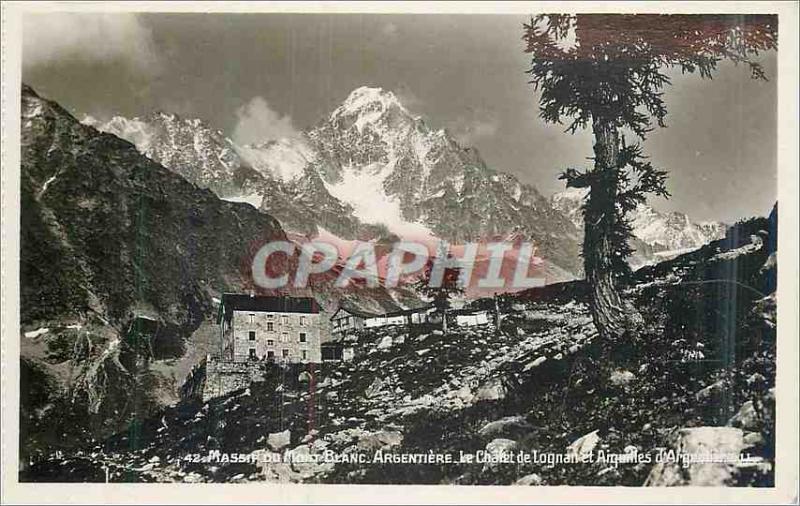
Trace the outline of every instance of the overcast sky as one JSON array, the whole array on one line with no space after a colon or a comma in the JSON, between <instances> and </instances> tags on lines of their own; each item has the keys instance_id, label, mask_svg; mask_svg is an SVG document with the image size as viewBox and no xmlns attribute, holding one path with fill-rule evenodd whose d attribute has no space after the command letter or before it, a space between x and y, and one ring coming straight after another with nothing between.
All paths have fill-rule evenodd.
<instances>
[{"instance_id":1,"label":"overcast sky","mask_svg":"<svg viewBox=\"0 0 800 506\"><path fill-rule=\"evenodd\" d=\"M515 174L547 195L564 188L556 175L566 166L585 166L591 153L591 137L587 132L569 136L561 127L544 123L538 116L537 98L524 75L529 60L522 50L522 25L526 17L504 15L482 16L460 15L160 14L27 15L24 26L23 79L43 95L56 100L80 118L86 113L105 120L113 115L144 116L157 109L200 118L239 140L276 137L313 126L338 105L353 89L366 84L394 91L410 110L427 118L432 126L448 128L463 144L477 147L489 166ZM698 220L734 221L744 216L766 214L776 198L776 56L773 52L762 59L770 82L752 81L746 68L723 64L713 81L676 74L665 96L669 111L668 128L655 130L644 144L654 163L670 170L671 200L653 200L658 209L683 211Z\"/></svg>"}]
</instances>

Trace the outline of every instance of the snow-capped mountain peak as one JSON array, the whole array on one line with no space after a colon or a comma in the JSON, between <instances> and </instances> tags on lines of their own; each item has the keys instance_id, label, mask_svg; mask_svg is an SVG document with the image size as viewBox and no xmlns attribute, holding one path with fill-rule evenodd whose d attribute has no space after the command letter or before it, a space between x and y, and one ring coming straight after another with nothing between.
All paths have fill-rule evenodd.
<instances>
[{"instance_id":1,"label":"snow-capped mountain peak","mask_svg":"<svg viewBox=\"0 0 800 506\"><path fill-rule=\"evenodd\" d=\"M386 111L394 107L399 108L401 111L408 112L393 92L385 90L379 87L372 87L362 86L352 91L342 104L335 110L334 115L341 114L349 115L360 114L370 110L379 110Z\"/></svg>"},{"instance_id":2,"label":"snow-capped mountain peak","mask_svg":"<svg viewBox=\"0 0 800 506\"><path fill-rule=\"evenodd\" d=\"M137 117L130 119L120 116L115 116L105 124L98 124L92 125L100 130L128 140L135 145L140 152L146 154L150 149L152 142L154 132L151 123L143 120ZM87 123L85 119L83 123Z\"/></svg>"},{"instance_id":3,"label":"snow-capped mountain peak","mask_svg":"<svg viewBox=\"0 0 800 506\"><path fill-rule=\"evenodd\" d=\"M630 216L634 237L651 248L656 258L665 258L696 249L725 235L726 225L718 222L709 222L695 223L685 214L678 212L661 213L648 205L642 204L637 207ZM588 193L587 189L569 188L550 197L552 205L567 216L582 232L583 229L583 218L581 207Z\"/></svg>"},{"instance_id":4,"label":"snow-capped mountain peak","mask_svg":"<svg viewBox=\"0 0 800 506\"><path fill-rule=\"evenodd\" d=\"M135 145L138 151L153 160L173 170L198 186L214 189L218 194L226 195L233 191L232 181L241 165L234 143L220 132L199 119L193 118L186 119L174 114L157 111L144 118L135 117L131 119L116 115L106 123L101 123L93 118L84 118L83 123L127 140Z\"/></svg>"},{"instance_id":5,"label":"snow-capped mountain peak","mask_svg":"<svg viewBox=\"0 0 800 506\"><path fill-rule=\"evenodd\" d=\"M360 87L353 91L342 104L333 111L328 121L342 129L354 128L359 135L368 132L372 132L384 138L387 133L405 134L414 127L417 120L405 107L393 92L374 87Z\"/></svg>"}]
</instances>

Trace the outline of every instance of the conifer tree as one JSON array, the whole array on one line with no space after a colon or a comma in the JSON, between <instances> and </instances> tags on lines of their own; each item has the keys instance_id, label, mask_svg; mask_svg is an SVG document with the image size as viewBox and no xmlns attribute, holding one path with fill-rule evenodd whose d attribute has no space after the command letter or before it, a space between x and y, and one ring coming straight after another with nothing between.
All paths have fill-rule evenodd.
<instances>
[{"instance_id":1,"label":"conifer tree","mask_svg":"<svg viewBox=\"0 0 800 506\"><path fill-rule=\"evenodd\" d=\"M655 167L647 160L640 143L655 124L664 127L667 110L662 90L671 83L666 70L672 67L710 79L719 62L726 59L748 67L754 79L767 79L763 69L755 59L761 52L777 48L777 15L660 15L578 14L574 15L538 15L524 26L525 51L531 55L530 82L539 94L540 115L547 123L566 124L569 134L590 126L594 137L594 166L586 171L568 167L560 177L570 188L588 188L588 194L583 206L584 228L583 258L586 281L590 284L592 316L601 336L607 339L618 338L638 328L642 321L640 313L620 295L620 287L629 269L626 259L632 251L628 243L631 232L628 214L650 194L668 197L666 171ZM622 135L626 130L638 139L628 145Z\"/></svg>"}]
</instances>

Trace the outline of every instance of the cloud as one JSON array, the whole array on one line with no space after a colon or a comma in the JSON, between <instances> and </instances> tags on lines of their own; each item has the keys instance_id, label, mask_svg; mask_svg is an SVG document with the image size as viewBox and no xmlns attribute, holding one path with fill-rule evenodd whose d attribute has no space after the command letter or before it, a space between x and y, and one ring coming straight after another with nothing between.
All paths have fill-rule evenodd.
<instances>
[{"instance_id":1,"label":"cloud","mask_svg":"<svg viewBox=\"0 0 800 506\"><path fill-rule=\"evenodd\" d=\"M490 116L479 118L459 118L453 123L452 132L458 142L466 146L470 145L478 140L490 137L496 135L499 129L499 123L497 119Z\"/></svg>"},{"instance_id":2,"label":"cloud","mask_svg":"<svg viewBox=\"0 0 800 506\"><path fill-rule=\"evenodd\" d=\"M411 110L417 109L422 103L421 99L405 84L401 82L393 91L402 105Z\"/></svg>"},{"instance_id":3,"label":"cloud","mask_svg":"<svg viewBox=\"0 0 800 506\"><path fill-rule=\"evenodd\" d=\"M290 116L281 114L271 109L267 101L262 97L256 96L236 111L237 123L233 132L233 140L242 145L262 142L282 138L292 138L299 137L300 133L294 126Z\"/></svg>"},{"instance_id":4,"label":"cloud","mask_svg":"<svg viewBox=\"0 0 800 506\"><path fill-rule=\"evenodd\" d=\"M141 72L154 73L158 67L158 58L151 32L144 26L140 17L133 13L36 13L23 16L23 67L30 68L62 62L108 63L124 62Z\"/></svg>"}]
</instances>

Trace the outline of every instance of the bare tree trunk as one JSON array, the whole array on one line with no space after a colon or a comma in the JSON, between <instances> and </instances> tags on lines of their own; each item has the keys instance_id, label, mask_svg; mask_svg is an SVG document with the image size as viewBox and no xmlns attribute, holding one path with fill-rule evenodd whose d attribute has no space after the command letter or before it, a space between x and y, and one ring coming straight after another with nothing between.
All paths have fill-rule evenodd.
<instances>
[{"instance_id":1,"label":"bare tree trunk","mask_svg":"<svg viewBox=\"0 0 800 506\"><path fill-rule=\"evenodd\" d=\"M594 176L591 181L590 191L584 213L584 241L583 250L586 279L592 291L591 308L593 319L601 337L605 339L615 339L621 337L629 330L634 330L642 321L641 316L635 308L620 295L612 262L614 251L612 236L617 227L616 201L618 186L617 160L619 152L619 134L616 126L605 121L595 120L593 124L595 161Z\"/></svg>"}]
</instances>

